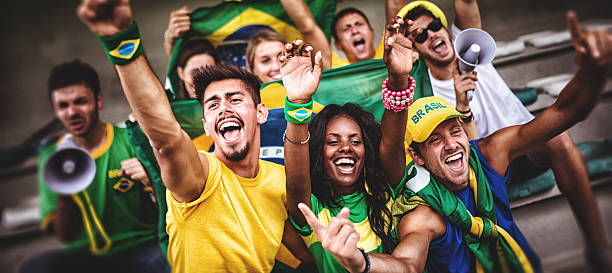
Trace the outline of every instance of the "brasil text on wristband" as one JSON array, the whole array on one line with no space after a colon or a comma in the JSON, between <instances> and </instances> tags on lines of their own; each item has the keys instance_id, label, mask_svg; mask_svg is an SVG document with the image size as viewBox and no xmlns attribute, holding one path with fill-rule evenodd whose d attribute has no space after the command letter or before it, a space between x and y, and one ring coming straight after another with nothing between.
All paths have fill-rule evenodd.
<instances>
[{"instance_id":1,"label":"brasil text on wristband","mask_svg":"<svg viewBox=\"0 0 612 273\"><path fill-rule=\"evenodd\" d=\"M286 96L285 98L285 108L284 106L285 119L289 122L296 124L305 124L309 122L312 115L313 107L314 104L312 100L305 104L295 104L290 102Z\"/></svg>"},{"instance_id":2,"label":"brasil text on wristband","mask_svg":"<svg viewBox=\"0 0 612 273\"><path fill-rule=\"evenodd\" d=\"M133 21L132 25L127 29L111 36L97 36L104 48L108 58L111 63L117 65L124 65L129 63L141 55L144 50L141 38L140 36L137 22Z\"/></svg>"}]
</instances>

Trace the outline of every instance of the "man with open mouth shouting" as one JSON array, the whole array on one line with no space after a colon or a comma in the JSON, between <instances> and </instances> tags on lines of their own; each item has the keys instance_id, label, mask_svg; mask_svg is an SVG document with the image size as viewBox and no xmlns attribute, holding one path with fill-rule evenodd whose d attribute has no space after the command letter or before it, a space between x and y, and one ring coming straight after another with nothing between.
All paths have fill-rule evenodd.
<instances>
[{"instance_id":1,"label":"man with open mouth shouting","mask_svg":"<svg viewBox=\"0 0 612 273\"><path fill-rule=\"evenodd\" d=\"M579 68L573 79L566 85L556 102L532 120L524 124L502 128L486 138L469 141L459 118L466 118L441 98L433 96L422 98L414 102L407 111L407 130L413 141L408 150L414 161L406 167L406 188L396 200L391 210L400 242L391 254L359 254L355 238L359 238L357 228L350 220L348 210L344 209L326 225L304 204L298 205L309 225L327 250L351 272L459 272L542 272L540 262L513 220L506 190L509 163L514 159L545 143L587 117L595 106L604 88L609 67L612 63L612 35L604 30L581 30L575 12L568 12L567 21L576 52L576 60ZM402 99L393 94L392 102ZM404 154L404 149L397 149L399 153ZM389 90L399 90L388 86Z\"/></svg>"},{"instance_id":2,"label":"man with open mouth shouting","mask_svg":"<svg viewBox=\"0 0 612 273\"><path fill-rule=\"evenodd\" d=\"M150 68L144 55L141 41L128 0L112 1L94 1L84 0L79 7L78 14L81 19L100 40L105 48L109 59L115 66L127 99L140 126L149 139L160 166L162 178L167 189L166 201L168 205L167 230L169 235L168 258L174 272L270 272L280 245L287 216L285 204L285 179L283 166L259 160L260 138L260 125L266 121L268 113L259 96L260 82L256 76L242 69L227 65L205 66L195 73L194 82L197 98L202 106L204 127L215 143L215 153L198 152L186 132L181 129L172 112L163 87Z\"/></svg>"}]
</instances>

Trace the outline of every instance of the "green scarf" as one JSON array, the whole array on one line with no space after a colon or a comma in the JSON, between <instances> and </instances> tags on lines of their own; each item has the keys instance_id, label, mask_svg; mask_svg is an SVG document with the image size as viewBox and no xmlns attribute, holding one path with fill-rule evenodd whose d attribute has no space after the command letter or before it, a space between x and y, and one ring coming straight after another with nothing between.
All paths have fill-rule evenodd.
<instances>
[{"instance_id":1,"label":"green scarf","mask_svg":"<svg viewBox=\"0 0 612 273\"><path fill-rule=\"evenodd\" d=\"M434 177L423 167L418 165L413 162L407 166L409 170L409 179L406 183L407 190L402 194L406 197L397 200L392 211L394 218L407 212L401 212L401 207L412 209L424 201L440 214L447 217L452 224L460 228L463 232L463 237L468 247L476 258L476 272L534 272L533 268L520 246L515 241L507 232L497 225L493 196L479 159L473 147L471 147L469 160L470 168L470 187L474 193L478 217L472 216L463 203L455 194L442 185L436 182ZM393 224L397 224L395 218Z\"/></svg>"}]
</instances>

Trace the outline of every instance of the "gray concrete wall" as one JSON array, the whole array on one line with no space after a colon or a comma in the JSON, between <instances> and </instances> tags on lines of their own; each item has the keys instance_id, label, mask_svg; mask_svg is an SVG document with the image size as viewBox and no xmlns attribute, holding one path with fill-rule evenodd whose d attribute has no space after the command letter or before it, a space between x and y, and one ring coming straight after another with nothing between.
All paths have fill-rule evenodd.
<instances>
[{"instance_id":1,"label":"gray concrete wall","mask_svg":"<svg viewBox=\"0 0 612 273\"><path fill-rule=\"evenodd\" d=\"M0 47L3 53L0 69L4 84L0 96L0 148L17 144L52 118L52 113L46 92L46 81L50 70L55 64L77 58L94 65L100 74L104 98L104 107L101 114L104 121L117 122L125 119L129 110L112 67L106 59L103 51L97 40L77 18L74 12L79 2L75 0L57 1L36 1L13 1L5 4L1 27L4 41ZM594 18L612 18L612 1L528 0L509 1L499 0L489 0L480 3L485 28L499 40L510 40L521 34L546 29L561 29L565 27L564 12L569 9L577 9L581 19ZM219 1L142 1L132 2L136 19L140 22L141 30L149 61L159 77L164 78L167 61L162 48L162 34L167 22L170 11L183 5L187 5L192 8L218 3ZM384 1L340 1L339 9L348 6L359 7L367 13L376 31L376 37L380 37L384 23ZM444 11L452 17L452 0L437 1ZM506 79L511 83L521 79ZM527 72L522 74L535 75Z\"/></svg>"}]
</instances>

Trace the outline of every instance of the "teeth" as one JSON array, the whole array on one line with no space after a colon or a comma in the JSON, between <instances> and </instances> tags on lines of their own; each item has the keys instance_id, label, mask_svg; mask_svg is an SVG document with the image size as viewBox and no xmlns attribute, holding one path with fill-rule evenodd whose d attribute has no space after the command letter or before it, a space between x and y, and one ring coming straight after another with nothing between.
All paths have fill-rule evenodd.
<instances>
[{"instance_id":1,"label":"teeth","mask_svg":"<svg viewBox=\"0 0 612 273\"><path fill-rule=\"evenodd\" d=\"M349 158L341 158L335 161L336 166L337 165L344 164L354 164L354 160Z\"/></svg>"},{"instance_id":2,"label":"teeth","mask_svg":"<svg viewBox=\"0 0 612 273\"><path fill-rule=\"evenodd\" d=\"M441 41L439 41L435 43L434 46L435 47L436 47L442 44L444 42Z\"/></svg>"},{"instance_id":3,"label":"teeth","mask_svg":"<svg viewBox=\"0 0 612 273\"><path fill-rule=\"evenodd\" d=\"M445 163L450 163L448 162L452 161L462 158L462 154L459 154L452 156L448 158L447 159L446 161L445 159Z\"/></svg>"},{"instance_id":4,"label":"teeth","mask_svg":"<svg viewBox=\"0 0 612 273\"><path fill-rule=\"evenodd\" d=\"M229 127L239 127L239 124L235 122L231 121L226 123L225 123L221 125L220 130L223 130Z\"/></svg>"}]
</instances>

